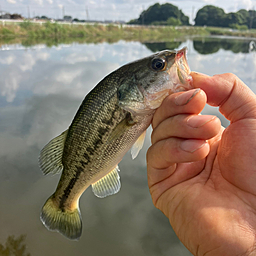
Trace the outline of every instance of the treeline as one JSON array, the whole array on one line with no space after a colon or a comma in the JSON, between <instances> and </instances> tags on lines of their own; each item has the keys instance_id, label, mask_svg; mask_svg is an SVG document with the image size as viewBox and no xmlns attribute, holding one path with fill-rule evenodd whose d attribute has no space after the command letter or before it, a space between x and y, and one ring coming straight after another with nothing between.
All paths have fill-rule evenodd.
<instances>
[{"instance_id":1,"label":"treeline","mask_svg":"<svg viewBox=\"0 0 256 256\"><path fill-rule=\"evenodd\" d=\"M151 6L146 10L141 13L138 19L134 19L128 22L128 24L150 25L176 25L174 26L183 25L189 25L189 17L185 15L182 11L178 9L178 7L168 3L160 5L161 4L157 3Z\"/></svg>"},{"instance_id":2,"label":"treeline","mask_svg":"<svg viewBox=\"0 0 256 256\"><path fill-rule=\"evenodd\" d=\"M221 8L211 5L207 5L200 9L196 14L195 22L195 26L203 26L224 27L228 27L237 29L241 29L256 28L256 11L242 9L237 12L233 12L227 13ZM180 26L184 25L186 26L191 25L189 22L189 17L184 14L178 7L168 3L162 4L156 3L145 10L141 13L138 19L135 19L128 22L129 24L148 25L169 25Z\"/></svg>"},{"instance_id":3,"label":"treeline","mask_svg":"<svg viewBox=\"0 0 256 256\"><path fill-rule=\"evenodd\" d=\"M252 10L246 11L248 10L242 9L237 12L233 12L227 13L221 8L211 5L207 5L202 8L197 12L195 20L195 25L198 26L208 26L223 27L227 27L241 29L256 28L256 11Z\"/></svg>"}]
</instances>

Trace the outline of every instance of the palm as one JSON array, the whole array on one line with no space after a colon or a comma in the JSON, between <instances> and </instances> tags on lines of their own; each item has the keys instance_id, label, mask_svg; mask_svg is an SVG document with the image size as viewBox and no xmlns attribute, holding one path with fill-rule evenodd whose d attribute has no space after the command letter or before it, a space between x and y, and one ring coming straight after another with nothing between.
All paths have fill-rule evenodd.
<instances>
[{"instance_id":1,"label":"palm","mask_svg":"<svg viewBox=\"0 0 256 256\"><path fill-rule=\"evenodd\" d=\"M179 163L173 164L163 170L169 175L156 179L154 184L150 174L149 179L150 189L153 201L157 208L163 211L168 218L174 230L180 239L194 255L247 255L255 249L254 244L256 229L256 171L256 155L254 138L256 138L256 119L250 116L247 118L241 119L229 118L234 120L227 129L221 128L219 132L213 138L208 140L210 147L209 153L201 160L189 163ZM160 172L164 169L152 170L148 172Z\"/></svg>"},{"instance_id":2,"label":"palm","mask_svg":"<svg viewBox=\"0 0 256 256\"><path fill-rule=\"evenodd\" d=\"M244 179L238 180L236 186L233 179L229 180L228 177L224 178L226 171L233 177L237 175L235 172L240 170L231 168L222 170L221 166L225 166L226 162L223 157L226 153L224 148L220 146L221 143L216 138L210 142L212 149L207 157L199 162L190 165L191 169L186 171L196 172L200 172L200 174L165 191L159 199L158 204L164 205L167 200L172 203L168 205L167 213L171 223L178 236L185 245L192 244L191 237L198 246L193 248L192 252L196 255L203 254L205 248L211 248L213 255L238 255L245 252L246 245L253 242L256 226L256 219L254 213L256 209L256 197L242 189L246 181ZM233 237L235 233L239 234L239 240L245 244L243 249L239 243L238 248L233 246L237 241ZM178 164L176 171L187 168L187 164ZM248 166L244 166L245 178L247 170L250 173L251 162ZM226 246L223 248L223 240L226 240ZM196 168L200 170L192 170ZM218 155L216 154L218 148Z\"/></svg>"}]
</instances>

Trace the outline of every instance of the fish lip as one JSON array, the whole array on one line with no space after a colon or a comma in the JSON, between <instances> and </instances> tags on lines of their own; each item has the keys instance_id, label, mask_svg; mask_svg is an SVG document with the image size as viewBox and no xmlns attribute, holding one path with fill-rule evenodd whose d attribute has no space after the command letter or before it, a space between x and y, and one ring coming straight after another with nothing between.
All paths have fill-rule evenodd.
<instances>
[{"instance_id":1,"label":"fish lip","mask_svg":"<svg viewBox=\"0 0 256 256\"><path fill-rule=\"evenodd\" d=\"M187 61L186 56L188 48L186 46L176 52L176 56L175 57L176 61L180 59L180 58L184 56L185 57L185 61L186 59Z\"/></svg>"},{"instance_id":2,"label":"fish lip","mask_svg":"<svg viewBox=\"0 0 256 256\"><path fill-rule=\"evenodd\" d=\"M175 58L175 62L177 67L177 73L180 81L182 85L191 85L192 79L191 75L190 77L190 71L191 73L187 60L187 52L188 48L187 47L183 47L182 49L177 51Z\"/></svg>"}]
</instances>

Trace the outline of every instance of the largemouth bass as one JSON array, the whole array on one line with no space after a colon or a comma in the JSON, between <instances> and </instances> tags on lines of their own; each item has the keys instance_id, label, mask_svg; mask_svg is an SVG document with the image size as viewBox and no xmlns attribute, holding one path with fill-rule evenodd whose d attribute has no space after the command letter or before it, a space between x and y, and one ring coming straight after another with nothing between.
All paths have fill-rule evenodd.
<instances>
[{"instance_id":1,"label":"largemouth bass","mask_svg":"<svg viewBox=\"0 0 256 256\"><path fill-rule=\"evenodd\" d=\"M40 167L44 174L62 172L56 191L46 202L42 209L41 218L44 225L50 230L57 231L70 239L78 239L82 232L82 224L79 206L79 199L83 192L91 185L95 195L102 198L117 193L121 187L118 164L128 150L132 147L132 157L135 158L143 145L146 130L151 123L154 112L161 104L164 98L171 93L192 88L190 73L186 58L186 47L178 51L165 50L142 59L132 62L121 67L107 76L86 96L76 114L69 128L60 135L52 140L42 149L39 159Z\"/></svg>"}]
</instances>

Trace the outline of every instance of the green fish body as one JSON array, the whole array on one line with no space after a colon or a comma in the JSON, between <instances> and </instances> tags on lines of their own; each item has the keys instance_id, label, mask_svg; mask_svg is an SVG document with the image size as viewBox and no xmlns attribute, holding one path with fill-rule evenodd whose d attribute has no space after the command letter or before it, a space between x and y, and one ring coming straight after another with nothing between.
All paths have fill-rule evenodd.
<instances>
[{"instance_id":1,"label":"green fish body","mask_svg":"<svg viewBox=\"0 0 256 256\"><path fill-rule=\"evenodd\" d=\"M121 186L118 165L127 151L132 147L132 158L136 157L143 144L146 130L150 124L155 111L167 95L174 92L191 88L191 81L190 72L186 60L186 48L179 51L163 51L123 66L106 77L85 97L69 128L60 135L52 140L42 149L39 159L39 165L44 174L62 172L59 183L55 192L46 202L42 209L41 220L49 230L57 231L70 239L79 239L82 232L82 223L79 208L79 199L83 192L91 185L95 195L102 198L117 193Z\"/></svg>"}]
</instances>

